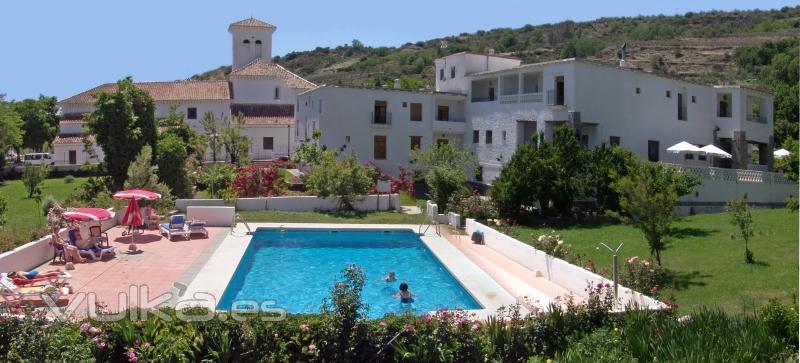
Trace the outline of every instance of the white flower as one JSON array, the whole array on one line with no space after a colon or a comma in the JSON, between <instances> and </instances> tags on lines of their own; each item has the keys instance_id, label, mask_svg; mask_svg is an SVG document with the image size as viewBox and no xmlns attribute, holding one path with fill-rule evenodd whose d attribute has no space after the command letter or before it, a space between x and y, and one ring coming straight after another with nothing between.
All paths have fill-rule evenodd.
<instances>
[{"instance_id":1,"label":"white flower","mask_svg":"<svg viewBox=\"0 0 800 363\"><path fill-rule=\"evenodd\" d=\"M559 245L563 244L564 241L562 240L558 240L557 244Z\"/></svg>"}]
</instances>

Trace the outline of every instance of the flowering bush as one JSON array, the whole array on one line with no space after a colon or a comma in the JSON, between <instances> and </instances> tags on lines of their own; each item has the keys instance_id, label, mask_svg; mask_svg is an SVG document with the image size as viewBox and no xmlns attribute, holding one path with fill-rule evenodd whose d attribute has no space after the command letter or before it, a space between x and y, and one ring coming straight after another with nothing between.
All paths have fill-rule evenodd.
<instances>
[{"instance_id":1,"label":"flowering bush","mask_svg":"<svg viewBox=\"0 0 800 363\"><path fill-rule=\"evenodd\" d=\"M666 269L647 259L640 259L637 255L626 259L619 278L622 285L655 298L659 298L661 290L668 280L668 273Z\"/></svg>"},{"instance_id":2,"label":"flowering bush","mask_svg":"<svg viewBox=\"0 0 800 363\"><path fill-rule=\"evenodd\" d=\"M449 210L465 218L471 218L482 221L485 221L496 218L498 214L494 204L490 202L476 193L469 195L462 195L454 194L448 203Z\"/></svg>"},{"instance_id":3,"label":"flowering bush","mask_svg":"<svg viewBox=\"0 0 800 363\"><path fill-rule=\"evenodd\" d=\"M560 235L556 235L554 230L549 234L541 235L534 239L532 244L534 248L544 252L549 255L557 258L564 259L571 255L570 245L565 244Z\"/></svg>"},{"instance_id":4,"label":"flowering bush","mask_svg":"<svg viewBox=\"0 0 800 363\"><path fill-rule=\"evenodd\" d=\"M371 162L367 162L363 166L371 171L373 176L373 181L370 190L370 194L377 194L377 181L391 181L391 193L398 193L401 191L406 191L413 196L414 189L413 182L414 173L410 169L406 168L402 165L398 166L398 176L392 176L381 170L378 166Z\"/></svg>"},{"instance_id":5,"label":"flowering bush","mask_svg":"<svg viewBox=\"0 0 800 363\"><path fill-rule=\"evenodd\" d=\"M279 179L277 168L273 166L268 166L264 168L259 168L254 165L238 167L236 176L231 186L237 193L239 197L253 197L272 196L279 195Z\"/></svg>"}]
</instances>

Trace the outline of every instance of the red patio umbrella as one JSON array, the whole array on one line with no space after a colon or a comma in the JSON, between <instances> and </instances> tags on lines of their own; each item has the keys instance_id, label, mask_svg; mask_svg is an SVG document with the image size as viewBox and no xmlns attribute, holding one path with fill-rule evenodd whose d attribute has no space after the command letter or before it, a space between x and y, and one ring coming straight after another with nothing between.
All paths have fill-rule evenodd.
<instances>
[{"instance_id":1,"label":"red patio umbrella","mask_svg":"<svg viewBox=\"0 0 800 363\"><path fill-rule=\"evenodd\" d=\"M72 220L81 221L100 221L107 220L111 218L111 212L105 209L101 208L71 208L62 214L64 218Z\"/></svg>"},{"instance_id":2,"label":"red patio umbrella","mask_svg":"<svg viewBox=\"0 0 800 363\"><path fill-rule=\"evenodd\" d=\"M144 223L143 222L137 201L131 198L121 221L121 224L129 226L138 226ZM131 229L130 233L131 239L131 243L133 243L133 232Z\"/></svg>"}]
</instances>

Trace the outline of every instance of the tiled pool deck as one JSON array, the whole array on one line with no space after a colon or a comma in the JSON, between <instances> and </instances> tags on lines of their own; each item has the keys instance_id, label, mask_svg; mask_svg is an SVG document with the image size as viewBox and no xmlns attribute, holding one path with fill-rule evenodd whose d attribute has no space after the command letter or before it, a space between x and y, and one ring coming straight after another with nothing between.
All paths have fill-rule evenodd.
<instances>
[{"instance_id":1,"label":"tiled pool deck","mask_svg":"<svg viewBox=\"0 0 800 363\"><path fill-rule=\"evenodd\" d=\"M112 244L117 247L117 257L75 265L70 282L72 294L65 296L76 313L81 314L94 304L86 294L91 294L111 312L118 312L120 307L134 306L153 307L157 305L200 306L215 308L247 247L252 236L247 235L244 226L240 224L235 228L209 228L209 236L193 235L191 241L178 237L171 241L152 230L136 236L134 241L141 252L136 254L127 254L130 237L121 235L125 227L117 226L107 231ZM442 227L443 236L436 235L431 227L421 239L451 273L484 308L475 311L481 318L493 313L497 308L522 302L524 295L535 308L543 309L557 298L571 296L571 292L541 277L504 256L485 246L472 244L467 236L459 236L448 233L446 228ZM419 225L398 225L257 223L250 226L254 229L264 227L338 228L409 229L418 232ZM37 269L42 270L57 268L64 269L63 264L52 264L48 262ZM156 299L166 293L170 300ZM142 286L146 286L146 296ZM132 286L136 293L131 294ZM120 293L124 299L119 301Z\"/></svg>"}]
</instances>

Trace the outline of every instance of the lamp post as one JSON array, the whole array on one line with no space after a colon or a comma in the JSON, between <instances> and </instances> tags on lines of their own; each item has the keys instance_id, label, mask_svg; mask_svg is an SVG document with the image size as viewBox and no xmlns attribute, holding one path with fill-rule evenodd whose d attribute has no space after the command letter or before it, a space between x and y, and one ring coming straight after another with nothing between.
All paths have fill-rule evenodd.
<instances>
[{"instance_id":1,"label":"lamp post","mask_svg":"<svg viewBox=\"0 0 800 363\"><path fill-rule=\"evenodd\" d=\"M604 243L601 242L600 245L612 252L612 269L613 289L615 302L618 297L618 281L617 262L618 252L624 244L622 241L616 249L613 249ZM596 248L599 250L599 247Z\"/></svg>"}]
</instances>

